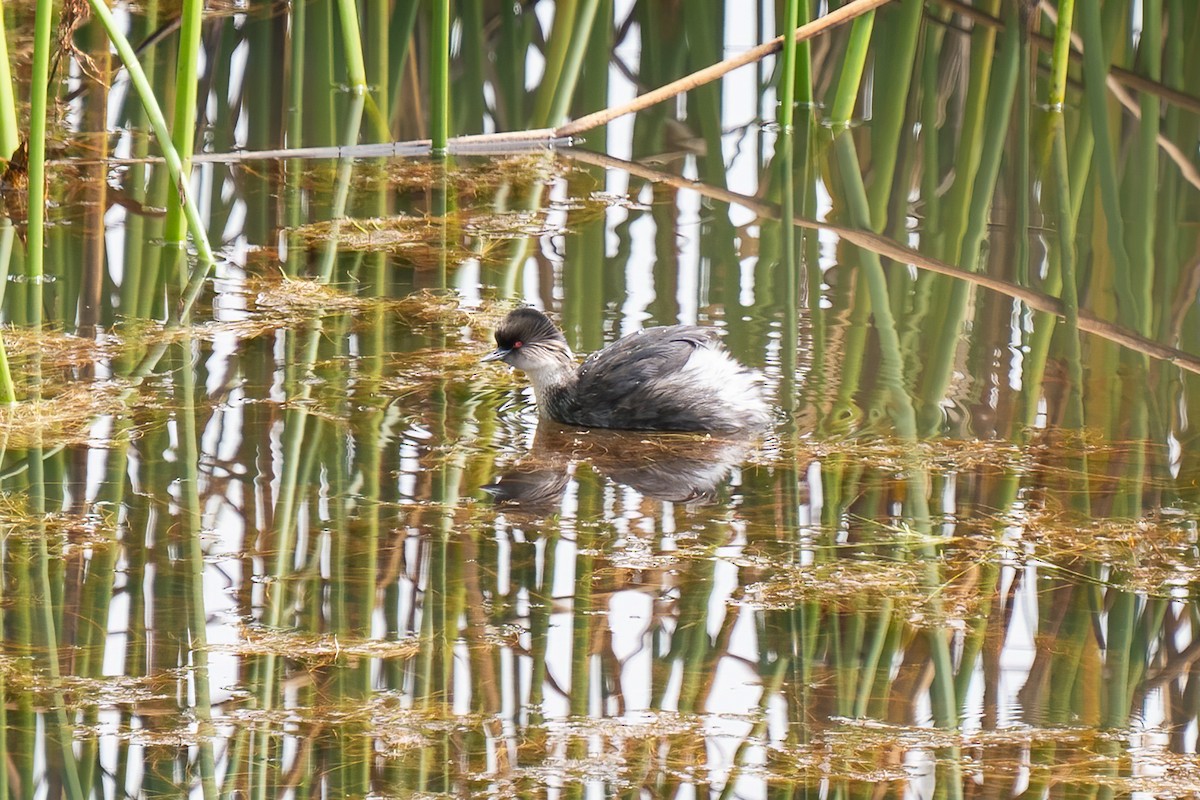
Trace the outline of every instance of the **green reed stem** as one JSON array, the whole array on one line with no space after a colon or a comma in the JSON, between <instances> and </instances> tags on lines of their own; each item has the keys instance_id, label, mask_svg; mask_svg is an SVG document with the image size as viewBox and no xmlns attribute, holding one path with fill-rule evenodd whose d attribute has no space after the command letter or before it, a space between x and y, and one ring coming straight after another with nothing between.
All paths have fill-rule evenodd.
<instances>
[{"instance_id":1,"label":"green reed stem","mask_svg":"<svg viewBox=\"0 0 1200 800\"><path fill-rule=\"evenodd\" d=\"M4 14L4 9L0 5L0 159L8 159L20 146L15 93L9 61Z\"/></svg>"},{"instance_id":2,"label":"green reed stem","mask_svg":"<svg viewBox=\"0 0 1200 800\"><path fill-rule=\"evenodd\" d=\"M872 229L881 233L887 226L888 201L895 183L896 164L901 151L900 138L906 119L910 86L913 76L923 13L923 0L903 0L900 7L886 10L884 21L892 24L882 25L877 46L877 63L887 63L887 69L877 71L872 114L872 178L868 190ZM926 135L936 135L933 130Z\"/></svg>"},{"instance_id":3,"label":"green reed stem","mask_svg":"<svg viewBox=\"0 0 1200 800\"><path fill-rule=\"evenodd\" d=\"M463 0L459 3L460 27L463 39L460 49L462 72L452 116L454 129L458 135L482 133L484 129L486 110L485 88L487 63L489 51L487 45L484 9L482 0Z\"/></svg>"},{"instance_id":4,"label":"green reed stem","mask_svg":"<svg viewBox=\"0 0 1200 800\"><path fill-rule=\"evenodd\" d=\"M1020 32L1014 14L1005 28L1001 47L994 60L984 117L989 121L984 130L976 177L970 196L958 265L973 272L982 270L981 258L983 243L987 233L989 211L1003 158L1019 70ZM958 326L953 327L957 337Z\"/></svg>"},{"instance_id":5,"label":"green reed stem","mask_svg":"<svg viewBox=\"0 0 1200 800\"><path fill-rule=\"evenodd\" d=\"M796 182L795 153L798 146L787 126L776 142L776 159L778 163L781 192L781 221L780 228L781 252L778 263L782 271L783 295L781 302L784 320L780 362L782 374L780 393L780 402L785 411L789 412L789 429L795 429L792 414L796 405L799 335L800 272L803 267L797 233L801 230L794 224L796 213ZM807 108L802 116L806 129L810 122L810 112ZM801 140L807 145L807 136Z\"/></svg>"},{"instance_id":6,"label":"green reed stem","mask_svg":"<svg viewBox=\"0 0 1200 800\"><path fill-rule=\"evenodd\" d=\"M1032 195L1030 183L1030 153L1032 88L1031 83L1031 51L1029 37L1022 35L1020 39L1018 67L1016 106L1017 116L1015 137L1017 151L1014 168L1014 226L1016 237L1016 250L1015 279L1022 286L1029 286L1030 218L1030 200Z\"/></svg>"},{"instance_id":7,"label":"green reed stem","mask_svg":"<svg viewBox=\"0 0 1200 800\"><path fill-rule=\"evenodd\" d=\"M495 69L496 79L498 130L516 130L525 123L525 54L528 49L531 35L530 18L533 12L525 13L523 5L502 3L500 11L500 23L499 40L496 45L496 58Z\"/></svg>"},{"instance_id":8,"label":"green reed stem","mask_svg":"<svg viewBox=\"0 0 1200 800\"><path fill-rule=\"evenodd\" d=\"M355 159L349 156L339 159L335 183L334 201L331 213L331 225L327 243L323 253L318 277L322 283L328 284L333 278L339 244L341 223L346 213ZM365 95L358 95L353 98L342 141L348 146L357 142L363 114Z\"/></svg>"},{"instance_id":9,"label":"green reed stem","mask_svg":"<svg viewBox=\"0 0 1200 800\"><path fill-rule=\"evenodd\" d=\"M1129 254L1138 266L1134 291L1138 294L1140 307L1146 310L1141 332L1148 337L1155 328L1155 310L1153 292L1156 270L1156 221L1161 190L1158 139L1160 131L1160 102L1152 93L1143 92L1140 99L1141 116L1127 166L1126 197L1132 202L1129 206ZM1142 0L1143 24L1139 45L1141 72L1154 81L1162 79L1162 0Z\"/></svg>"},{"instance_id":10,"label":"green reed stem","mask_svg":"<svg viewBox=\"0 0 1200 800\"><path fill-rule=\"evenodd\" d=\"M889 302L886 283L879 254L860 248L861 268L869 293L880 350L879 381L889 394L888 410L898 437L907 441L917 441L916 413L904 382L901 348ZM945 631L935 625L929 630L929 642L934 668L934 677L930 692L935 725L942 728L955 728L958 724L953 664ZM848 131L836 136L834 144L844 198L852 224L861 228L869 227L870 213L854 141ZM925 470L914 468L908 480L908 515L915 530L921 534L928 533L930 524L928 505L928 482ZM923 582L930 593L930 612L935 619L942 618L941 605L938 596L941 580L936 558L931 547L921 547L926 566Z\"/></svg>"},{"instance_id":11,"label":"green reed stem","mask_svg":"<svg viewBox=\"0 0 1200 800\"><path fill-rule=\"evenodd\" d=\"M104 27L125 65L131 81L146 111L160 145L171 180L182 198L182 206L200 261L196 271L205 276L215 265L215 260L190 187L190 181L186 179L183 164L178 152L173 145L169 129L147 78L131 46L120 29L107 6L103 0L88 0L94 15Z\"/></svg>"},{"instance_id":12,"label":"green reed stem","mask_svg":"<svg viewBox=\"0 0 1200 800\"><path fill-rule=\"evenodd\" d=\"M191 162L194 149L195 123L199 84L198 77L203 0L184 0L182 7L179 50L177 57L175 80L175 102L171 133L171 141L180 158L181 180L191 184ZM176 263L178 287L184 287L187 279L186 260L183 249L188 221L184 217L183 201L179 193L172 192L168 195L167 214L164 237L169 247L180 248L172 256Z\"/></svg>"},{"instance_id":13,"label":"green reed stem","mask_svg":"<svg viewBox=\"0 0 1200 800\"><path fill-rule=\"evenodd\" d=\"M29 283L27 304L28 322L34 329L42 326L46 195L45 147L48 106L48 88L53 7L51 0L39 0L36 7L30 107L30 131L28 143L28 181L27 256L25 273Z\"/></svg>"},{"instance_id":14,"label":"green reed stem","mask_svg":"<svg viewBox=\"0 0 1200 800\"><path fill-rule=\"evenodd\" d=\"M970 69L964 104L961 132L958 137L953 184L941 202L946 212L941 228L930 228L939 231L940 257L953 263L958 263L975 179L977 173L987 125L986 111L994 62L996 31L977 25L971 37L970 54ZM999 0L991 0L982 5L989 13L996 14L1000 5Z\"/></svg>"},{"instance_id":15,"label":"green reed stem","mask_svg":"<svg viewBox=\"0 0 1200 800\"><path fill-rule=\"evenodd\" d=\"M37 632L45 651L46 671L50 703L46 724L59 748L56 758L61 759L66 795L71 800L83 799L76 759L74 755L72 729L68 719L66 702L61 683L58 631L62 628L58 623L54 600L54 590L50 576L49 533L46 529L45 516L47 509L43 455L40 433L35 435L36 445L28 450L27 461L29 477L28 503L30 512L38 522L38 534L34 537L36 544L35 567L36 571L35 586L36 608L38 613Z\"/></svg>"},{"instance_id":16,"label":"green reed stem","mask_svg":"<svg viewBox=\"0 0 1200 800\"><path fill-rule=\"evenodd\" d=\"M120 288L119 311L128 318L140 316L141 294L144 281L150 283L152 293L157 277L144 275L146 263L158 263L148 258L148 242L162 239L161 234L146 235L154 226L142 214L126 213L122 278ZM147 164L135 163L130 165L124 184L125 190L138 203L148 206L150 194L146 184L148 175L163 174L162 169L153 174ZM142 12L138 17L136 30L138 38L143 38L157 27L159 15L159 0L150 0L141 6ZM129 128L138 131L144 130L147 116L139 101L133 97L126 97L128 107L127 116ZM155 78L159 58L156 48L151 48L145 55L144 71L152 85ZM148 137L138 136L133 139L131 156L135 159L145 158L149 154L150 142ZM160 216L156 225L162 226L163 222ZM163 184L160 177L156 183Z\"/></svg>"},{"instance_id":17,"label":"green reed stem","mask_svg":"<svg viewBox=\"0 0 1200 800\"><path fill-rule=\"evenodd\" d=\"M555 4L554 11L553 26L547 39L544 53L545 63L543 70L544 79L540 82L535 96L532 123L534 128L547 126L552 116L551 107L555 91L554 82L562 73L570 43L570 31L573 25L580 0L560 0Z\"/></svg>"},{"instance_id":18,"label":"green reed stem","mask_svg":"<svg viewBox=\"0 0 1200 800\"><path fill-rule=\"evenodd\" d=\"M811 52L811 42L808 38L798 43L797 52L794 65L795 74L796 99L807 108L811 108L814 103L814 97ZM811 0L799 0L800 10L797 26L809 23L812 19Z\"/></svg>"},{"instance_id":19,"label":"green reed stem","mask_svg":"<svg viewBox=\"0 0 1200 800\"><path fill-rule=\"evenodd\" d=\"M592 28L596 18L600 0L583 0L575 19L561 72L554 76L553 84L554 90L545 124L547 127L560 124L566 120L570 111L571 102L580 76Z\"/></svg>"},{"instance_id":20,"label":"green reed stem","mask_svg":"<svg viewBox=\"0 0 1200 800\"><path fill-rule=\"evenodd\" d=\"M202 517L200 491L198 437L196 421L195 372L192 357L192 338L186 337L179 343L180 359L176 397L179 450L177 464L181 471L177 483L182 500L180 513L182 532L186 549L185 564L182 569L188 614L188 648L192 663L191 676L194 688L195 701L192 711L199 725L199 767L203 797L208 800L216 797L215 765L213 746L212 704L209 676L207 633L207 617L203 579L205 556L202 545Z\"/></svg>"},{"instance_id":21,"label":"green reed stem","mask_svg":"<svg viewBox=\"0 0 1200 800\"><path fill-rule=\"evenodd\" d=\"M876 11L871 11L856 18L852 24L847 48L841 70L830 115L833 125L845 125L850 121L856 105L870 43Z\"/></svg>"},{"instance_id":22,"label":"green reed stem","mask_svg":"<svg viewBox=\"0 0 1200 800\"><path fill-rule=\"evenodd\" d=\"M1081 32L1084 42L1084 86L1095 144L1093 155L1099 174L1101 200L1106 220L1107 239L1116 274L1121 321L1142 332L1149 319L1149 309L1143 308L1143 298L1134 294L1131 285L1131 263L1125 248L1124 219L1121 207L1116 162L1109 128L1107 94L1105 82L1108 73L1100 21L1100 9L1098 0L1081 0Z\"/></svg>"},{"instance_id":23,"label":"green reed stem","mask_svg":"<svg viewBox=\"0 0 1200 800\"><path fill-rule=\"evenodd\" d=\"M1055 31L1051 61L1051 79L1049 93L1049 104L1054 108L1061 108L1065 99L1066 82L1070 57L1070 36L1072 27L1075 0L1058 0L1058 19Z\"/></svg>"},{"instance_id":24,"label":"green reed stem","mask_svg":"<svg viewBox=\"0 0 1200 800\"><path fill-rule=\"evenodd\" d=\"M786 0L781 28L781 34L785 36L783 49L780 78L778 122L784 131L792 131L794 116L797 50L798 46L794 36L788 35L799 26L800 5L803 0Z\"/></svg>"},{"instance_id":25,"label":"green reed stem","mask_svg":"<svg viewBox=\"0 0 1200 800\"><path fill-rule=\"evenodd\" d=\"M449 65L450 5L449 0L434 0L431 44L430 85L431 107L431 136L434 155L440 156L446 153L449 130Z\"/></svg>"},{"instance_id":26,"label":"green reed stem","mask_svg":"<svg viewBox=\"0 0 1200 800\"><path fill-rule=\"evenodd\" d=\"M336 6L341 27L343 47L348 75L348 82L355 94L365 93L367 89L367 76L359 26L357 6L355 0L337 0Z\"/></svg>"},{"instance_id":27,"label":"green reed stem","mask_svg":"<svg viewBox=\"0 0 1200 800\"><path fill-rule=\"evenodd\" d=\"M304 103L305 47L308 3L303 2L290 4L290 51L289 97L286 119L286 143L289 148L301 147L303 142ZM284 190L285 224L294 231L302 224L302 195L301 184L305 162L300 159L288 159L285 164L285 186ZM290 278L298 275L304 249L298 235L291 233L288 237L288 256L282 267Z\"/></svg>"},{"instance_id":28,"label":"green reed stem","mask_svg":"<svg viewBox=\"0 0 1200 800\"><path fill-rule=\"evenodd\" d=\"M853 717L862 717L867 714L884 654L895 655L887 650L887 644L891 638L888 633L895 627L892 621L894 602L889 596L880 599L878 610L874 612L869 636L865 638L866 646L856 691L853 696L854 703L852 713Z\"/></svg>"},{"instance_id":29,"label":"green reed stem","mask_svg":"<svg viewBox=\"0 0 1200 800\"><path fill-rule=\"evenodd\" d=\"M412 33L415 26L421 0L398 0L390 14L390 20L388 28L388 55L391 97L389 107L392 115L398 114L403 105L405 93L405 85L404 78L411 45ZM397 120L391 118L393 125Z\"/></svg>"}]
</instances>

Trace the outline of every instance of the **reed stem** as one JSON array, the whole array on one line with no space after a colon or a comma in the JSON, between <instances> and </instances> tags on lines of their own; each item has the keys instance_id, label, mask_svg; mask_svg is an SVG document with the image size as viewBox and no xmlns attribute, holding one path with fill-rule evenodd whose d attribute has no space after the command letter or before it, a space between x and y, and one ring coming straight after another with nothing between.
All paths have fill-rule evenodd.
<instances>
[{"instance_id":1,"label":"reed stem","mask_svg":"<svg viewBox=\"0 0 1200 800\"><path fill-rule=\"evenodd\" d=\"M1070 42L1075 0L1058 0L1058 16L1052 48L1051 65L1051 78L1049 94L1049 104L1056 109L1061 108L1065 99L1067 74L1071 53Z\"/></svg>"},{"instance_id":2,"label":"reed stem","mask_svg":"<svg viewBox=\"0 0 1200 800\"><path fill-rule=\"evenodd\" d=\"M342 38L348 74L348 81L355 94L367 93L367 76L359 26L357 6L355 0L337 0L337 8L342 31ZM449 0L443 0L447 5Z\"/></svg>"},{"instance_id":3,"label":"reed stem","mask_svg":"<svg viewBox=\"0 0 1200 800\"><path fill-rule=\"evenodd\" d=\"M36 7L30 107L30 130L28 143L28 182L27 255L25 274L29 284L27 303L28 323L35 328L41 328L43 316L43 293L46 193L45 153L48 106L48 88L53 7L51 0L39 0Z\"/></svg>"},{"instance_id":4,"label":"reed stem","mask_svg":"<svg viewBox=\"0 0 1200 800\"><path fill-rule=\"evenodd\" d=\"M867 58L875 15L873 10L854 19L831 110L830 119L835 126L848 124L854 112Z\"/></svg>"},{"instance_id":5,"label":"reed stem","mask_svg":"<svg viewBox=\"0 0 1200 800\"><path fill-rule=\"evenodd\" d=\"M201 0L184 0L181 16L180 41L175 74L175 103L170 138L180 160L181 180L191 183L191 161L194 148L196 112L199 86L198 75L203 4ZM182 251L186 235L187 225L180 193L168 193L167 216L164 237L168 245L180 249L169 256L177 268L177 286L182 287L187 282L186 260Z\"/></svg>"},{"instance_id":6,"label":"reed stem","mask_svg":"<svg viewBox=\"0 0 1200 800\"><path fill-rule=\"evenodd\" d=\"M4 16L4 9L0 5L0 159L9 159L19 146L19 138L15 95L8 55L7 38Z\"/></svg>"},{"instance_id":7,"label":"reed stem","mask_svg":"<svg viewBox=\"0 0 1200 800\"><path fill-rule=\"evenodd\" d=\"M431 135L433 154L440 157L446 154L449 134L449 65L450 7L449 0L434 0L431 46L430 83L431 107Z\"/></svg>"},{"instance_id":8,"label":"reed stem","mask_svg":"<svg viewBox=\"0 0 1200 800\"><path fill-rule=\"evenodd\" d=\"M780 75L778 123L785 132L791 132L793 125L797 72L796 65L798 44L794 37L786 35L798 28L800 11L799 7L802 0L786 0L782 30L784 37L783 52Z\"/></svg>"},{"instance_id":9,"label":"reed stem","mask_svg":"<svg viewBox=\"0 0 1200 800\"><path fill-rule=\"evenodd\" d=\"M173 144L165 118L132 47L118 26L104 0L88 0L93 13L103 26L126 66L131 81L146 111L162 150L171 180L182 200L182 208L200 259L198 270L205 274L215 266L215 259L188 180L185 176L183 162Z\"/></svg>"}]
</instances>

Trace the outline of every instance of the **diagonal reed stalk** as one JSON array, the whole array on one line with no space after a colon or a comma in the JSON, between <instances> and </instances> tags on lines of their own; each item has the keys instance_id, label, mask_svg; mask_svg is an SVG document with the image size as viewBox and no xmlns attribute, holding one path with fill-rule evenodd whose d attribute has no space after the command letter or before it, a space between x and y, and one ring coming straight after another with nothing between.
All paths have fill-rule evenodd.
<instances>
[{"instance_id":1,"label":"diagonal reed stalk","mask_svg":"<svg viewBox=\"0 0 1200 800\"><path fill-rule=\"evenodd\" d=\"M830 119L835 126L848 124L854 112L864 71L874 25L875 11L870 11L854 19L847 48L840 73L830 115Z\"/></svg>"},{"instance_id":2,"label":"diagonal reed stalk","mask_svg":"<svg viewBox=\"0 0 1200 800\"><path fill-rule=\"evenodd\" d=\"M160 145L172 183L182 199L182 208L200 260L195 272L204 277L215 265L215 259L188 180L179 154L173 144L167 123L149 82L130 44L118 26L114 17L103 0L87 0L94 14L104 28L126 67L135 90L141 101Z\"/></svg>"}]
</instances>

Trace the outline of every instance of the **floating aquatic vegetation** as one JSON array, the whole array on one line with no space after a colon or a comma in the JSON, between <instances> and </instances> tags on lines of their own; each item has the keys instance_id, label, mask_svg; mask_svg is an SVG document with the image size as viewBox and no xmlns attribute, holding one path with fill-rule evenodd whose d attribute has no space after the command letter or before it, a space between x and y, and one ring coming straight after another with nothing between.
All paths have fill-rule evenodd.
<instances>
[{"instance_id":1,"label":"floating aquatic vegetation","mask_svg":"<svg viewBox=\"0 0 1200 800\"><path fill-rule=\"evenodd\" d=\"M355 182L356 188L362 192L385 187L402 191L426 191L445 181L460 199L474 197L493 192L502 185L518 188L547 183L571 170L572 164L543 151L501 157L473 159L459 158L448 169L443 163L431 160L391 159L381 162L364 161Z\"/></svg>"},{"instance_id":2,"label":"floating aquatic vegetation","mask_svg":"<svg viewBox=\"0 0 1200 800\"><path fill-rule=\"evenodd\" d=\"M0 494L0 537L45 538L49 541L59 542L58 551L65 558L84 551L90 556L98 548L116 546L117 527L115 515L106 509L93 508L85 513L75 513L64 511L40 514L32 513L28 507L25 496L21 494Z\"/></svg>"},{"instance_id":3,"label":"floating aquatic vegetation","mask_svg":"<svg viewBox=\"0 0 1200 800\"><path fill-rule=\"evenodd\" d=\"M113 382L97 382L90 384L76 384L50 397L25 401L9 406L0 406L0 442L7 450L89 444L94 446L106 443L96 438L94 431L94 420L105 415L118 415L124 412L123 387Z\"/></svg>"},{"instance_id":4,"label":"floating aquatic vegetation","mask_svg":"<svg viewBox=\"0 0 1200 800\"><path fill-rule=\"evenodd\" d=\"M419 651L418 642L410 640L389 641L369 638L337 636L332 634L320 635L294 630L271 630L261 626L244 626L240 628L238 640L230 644L214 645L213 651L230 652L240 655L275 655L302 662L311 667L334 662L341 658L409 658Z\"/></svg>"},{"instance_id":5,"label":"floating aquatic vegetation","mask_svg":"<svg viewBox=\"0 0 1200 800\"><path fill-rule=\"evenodd\" d=\"M1079 577L1081 556L1085 554L1088 562L1104 565L1103 582L1123 589L1160 597L1173 597L1200 580L1200 558L1196 550L1200 537L1200 513L1183 511L1163 512L1135 519L1081 517L1070 512L1035 507L1022 514L1012 528L1016 540L1010 543L1024 560L1035 560L1066 569Z\"/></svg>"},{"instance_id":6,"label":"floating aquatic vegetation","mask_svg":"<svg viewBox=\"0 0 1200 800\"><path fill-rule=\"evenodd\" d=\"M913 561L890 560L879 558L837 558L809 564L781 564L775 561L765 565L772 574L769 578L746 586L740 602L761 609L790 609L804 602L816 602L844 610L872 610L886 600L911 612L920 612L929 599L929 593L924 586L921 565Z\"/></svg>"},{"instance_id":7,"label":"floating aquatic vegetation","mask_svg":"<svg viewBox=\"0 0 1200 800\"><path fill-rule=\"evenodd\" d=\"M27 328L5 328L3 332L4 345L11 365L20 366L35 359L45 372L39 376L43 381L53 381L54 377L49 371L55 369L90 367L111 359L121 351L122 340L113 334L103 333L93 337L82 337L51 329L35 330Z\"/></svg>"},{"instance_id":8,"label":"floating aquatic vegetation","mask_svg":"<svg viewBox=\"0 0 1200 800\"><path fill-rule=\"evenodd\" d=\"M833 719L834 724L818 731L809 743L774 742L766 749L770 774L781 780L907 781L928 774L934 765L954 766L976 781L1008 781L1024 775L1033 783L1080 784L1093 788L1102 786L1123 792L1144 792L1157 797L1179 796L1193 790L1200 775L1200 759L1194 754L1171 754L1163 743L1128 748L1125 734L1082 727L1039 727L1019 725L961 732L867 720ZM1168 738L1150 731L1139 732L1138 739Z\"/></svg>"}]
</instances>

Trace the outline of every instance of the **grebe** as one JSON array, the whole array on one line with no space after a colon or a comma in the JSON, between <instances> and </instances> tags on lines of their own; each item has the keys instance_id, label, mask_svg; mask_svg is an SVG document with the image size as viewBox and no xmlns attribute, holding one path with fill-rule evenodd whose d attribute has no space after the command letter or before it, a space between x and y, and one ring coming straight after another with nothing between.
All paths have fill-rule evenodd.
<instances>
[{"instance_id":1,"label":"grebe","mask_svg":"<svg viewBox=\"0 0 1200 800\"><path fill-rule=\"evenodd\" d=\"M540 416L573 426L637 430L737 432L764 428L771 422L771 411L763 395L761 376L736 361L723 346L715 329L681 325L649 328L624 337L577 364L563 334L545 314L531 307L520 307L506 316L495 332L497 348L481 360L500 360L530 375Z\"/></svg>"}]
</instances>

